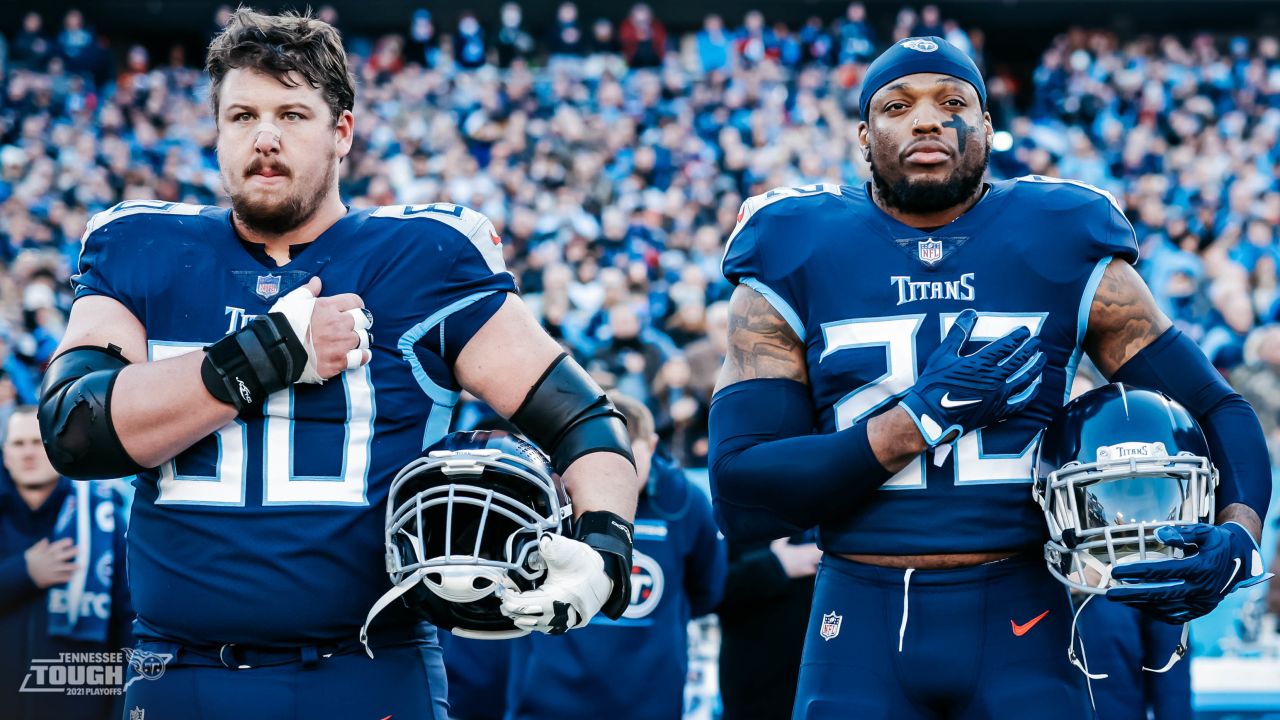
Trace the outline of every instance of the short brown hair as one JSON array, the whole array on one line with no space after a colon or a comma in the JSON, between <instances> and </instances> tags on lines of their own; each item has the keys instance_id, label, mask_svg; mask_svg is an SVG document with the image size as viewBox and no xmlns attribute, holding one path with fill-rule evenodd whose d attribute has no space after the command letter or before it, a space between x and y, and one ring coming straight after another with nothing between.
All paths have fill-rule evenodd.
<instances>
[{"instance_id":1,"label":"short brown hair","mask_svg":"<svg viewBox=\"0 0 1280 720\"><path fill-rule=\"evenodd\" d=\"M649 441L655 433L655 423L651 411L641 402L615 390L607 391L608 397L622 414L627 425L629 437L633 441Z\"/></svg>"},{"instance_id":2,"label":"short brown hair","mask_svg":"<svg viewBox=\"0 0 1280 720\"><path fill-rule=\"evenodd\" d=\"M322 91L336 125L344 110L353 109L355 79L348 67L346 55L340 35L334 27L305 13L289 12L277 15L264 14L242 6L233 15L223 31L214 38L208 49L205 69L211 79L210 100L216 119L221 85L226 74L233 69L249 68L271 76L286 86L295 87L300 84L290 74L297 73L311 86Z\"/></svg>"}]
</instances>

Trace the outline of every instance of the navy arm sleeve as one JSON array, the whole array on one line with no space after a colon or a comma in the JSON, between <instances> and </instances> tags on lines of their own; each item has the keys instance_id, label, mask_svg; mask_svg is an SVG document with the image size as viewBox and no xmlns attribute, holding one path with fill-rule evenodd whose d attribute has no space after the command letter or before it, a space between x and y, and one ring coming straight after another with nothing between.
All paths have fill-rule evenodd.
<instances>
[{"instance_id":1,"label":"navy arm sleeve","mask_svg":"<svg viewBox=\"0 0 1280 720\"><path fill-rule=\"evenodd\" d=\"M1138 352L1116 371L1113 380L1161 391L1187 408L1204 430L1213 462L1219 471L1219 485L1216 496L1218 510L1234 503L1242 503L1254 510L1260 519L1265 519L1271 496L1271 467L1265 438L1257 417L1249 403L1229 386L1192 341L1175 328L1170 328L1152 343Z\"/></svg>"},{"instance_id":2,"label":"navy arm sleeve","mask_svg":"<svg viewBox=\"0 0 1280 720\"><path fill-rule=\"evenodd\" d=\"M727 570L727 550L724 539L720 535L714 520L709 502L701 491L686 484L685 492L690 493L687 520L691 537L691 546L687 555L685 578L692 616L696 617L711 612L720 602L724 589Z\"/></svg>"},{"instance_id":3,"label":"navy arm sleeve","mask_svg":"<svg viewBox=\"0 0 1280 720\"><path fill-rule=\"evenodd\" d=\"M789 536L815 526L829 518L845 512L892 476L875 457L867 434L868 418L836 433L813 434L814 409L806 386L786 379L754 379L735 383L716 393L711 402L709 470L716 508L722 529L735 541Z\"/></svg>"}]
</instances>

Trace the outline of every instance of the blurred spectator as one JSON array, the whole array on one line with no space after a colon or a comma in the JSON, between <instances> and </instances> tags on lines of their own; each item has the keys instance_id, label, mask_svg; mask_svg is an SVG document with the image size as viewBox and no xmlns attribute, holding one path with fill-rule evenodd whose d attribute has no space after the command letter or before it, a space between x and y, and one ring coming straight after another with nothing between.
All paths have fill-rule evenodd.
<instances>
[{"instance_id":1,"label":"blurred spectator","mask_svg":"<svg viewBox=\"0 0 1280 720\"><path fill-rule=\"evenodd\" d=\"M594 55L621 55L621 46L615 34L613 24L608 18L599 18L592 23L592 34L586 45L588 52Z\"/></svg>"},{"instance_id":2,"label":"blurred spectator","mask_svg":"<svg viewBox=\"0 0 1280 720\"><path fill-rule=\"evenodd\" d=\"M59 653L119 653L121 647L131 647L133 614L126 581L124 544L125 522L123 500L107 481L73 482L58 475L45 454L34 406L17 409L7 420L3 452L4 475L0 480L0 639L7 650L0 659L0 681L12 689L3 716L15 720L49 720L65 718L104 720L123 717L122 696L101 695L83 696L44 692L17 693L16 688L28 686L32 660L59 657ZM108 685L123 685L124 665L118 663L119 677Z\"/></svg>"},{"instance_id":3,"label":"blurred spectator","mask_svg":"<svg viewBox=\"0 0 1280 720\"><path fill-rule=\"evenodd\" d=\"M54 46L43 32L43 18L37 11L30 11L23 16L22 29L15 37L11 51L12 66L16 69L43 71L46 67L48 59L54 54Z\"/></svg>"},{"instance_id":4,"label":"blurred spectator","mask_svg":"<svg viewBox=\"0 0 1280 720\"><path fill-rule=\"evenodd\" d=\"M806 64L812 63L826 65L830 64L833 60L834 42L830 34L828 33L821 17L811 16L800 31L798 37L802 52L802 62Z\"/></svg>"},{"instance_id":5,"label":"blurred spectator","mask_svg":"<svg viewBox=\"0 0 1280 720\"><path fill-rule=\"evenodd\" d=\"M616 305L608 310L608 336L595 350L589 367L598 369L606 373L607 386L611 385L634 397L644 400L650 399L654 382L669 353L670 342L654 329L645 327L637 309L629 302Z\"/></svg>"},{"instance_id":6,"label":"blurred spectator","mask_svg":"<svg viewBox=\"0 0 1280 720\"><path fill-rule=\"evenodd\" d=\"M547 46L548 51L551 56L580 56L586 53L586 40L579 25L578 10L576 3L572 2L563 2L558 6L556 17L553 23Z\"/></svg>"},{"instance_id":7,"label":"blurred spectator","mask_svg":"<svg viewBox=\"0 0 1280 720\"><path fill-rule=\"evenodd\" d=\"M453 39L454 47L454 58L459 67L465 69L472 69L477 68L485 64L487 60L486 54L487 50L484 32L476 16L469 11L465 11L460 14L456 34Z\"/></svg>"},{"instance_id":8,"label":"blurred spectator","mask_svg":"<svg viewBox=\"0 0 1280 720\"><path fill-rule=\"evenodd\" d=\"M935 5L930 4L923 7L920 13L918 21L910 30L911 36L933 36L942 37L946 35L939 8Z\"/></svg>"},{"instance_id":9,"label":"blurred spectator","mask_svg":"<svg viewBox=\"0 0 1280 720\"><path fill-rule=\"evenodd\" d=\"M4 372L6 377L13 387L18 403L26 405L35 403L38 383L32 373L13 350L13 332L6 324L0 324L0 367Z\"/></svg>"},{"instance_id":10,"label":"blurred spectator","mask_svg":"<svg viewBox=\"0 0 1280 720\"><path fill-rule=\"evenodd\" d=\"M636 3L621 24L619 30L619 39L624 57L631 68L641 68L656 67L661 65L666 51L666 31L664 25L654 16L650 7L644 3Z\"/></svg>"},{"instance_id":11,"label":"blurred spectator","mask_svg":"<svg viewBox=\"0 0 1280 720\"><path fill-rule=\"evenodd\" d=\"M708 414L709 404L692 385L691 369L686 358L681 355L673 355L663 364L654 381L652 402L658 436L669 449L674 459L683 466L702 468L707 466L708 434Z\"/></svg>"},{"instance_id":12,"label":"blurred spectator","mask_svg":"<svg viewBox=\"0 0 1280 720\"><path fill-rule=\"evenodd\" d=\"M521 26L523 18L520 6L514 2L503 3L500 13L501 25L494 42L497 53L497 63L499 67L508 68L517 59L526 60L532 55L534 48L534 43L532 38Z\"/></svg>"},{"instance_id":13,"label":"blurred spectator","mask_svg":"<svg viewBox=\"0 0 1280 720\"><path fill-rule=\"evenodd\" d=\"M733 56L733 43L725 29L720 14L709 14L704 18L703 27L696 35L697 52L702 72L722 71L729 69Z\"/></svg>"},{"instance_id":14,"label":"blurred spectator","mask_svg":"<svg viewBox=\"0 0 1280 720\"><path fill-rule=\"evenodd\" d=\"M774 32L766 27L763 14L757 10L750 10L744 16L742 27L735 34L735 54L751 66L767 59L778 61L781 54L779 42Z\"/></svg>"},{"instance_id":15,"label":"blurred spectator","mask_svg":"<svg viewBox=\"0 0 1280 720\"><path fill-rule=\"evenodd\" d=\"M841 64L850 63L867 63L876 56L878 50L874 32L867 20L865 6L861 1L848 4L845 20L838 25L838 40L839 44L838 59Z\"/></svg>"},{"instance_id":16,"label":"blurred spectator","mask_svg":"<svg viewBox=\"0 0 1280 720\"><path fill-rule=\"evenodd\" d=\"M79 9L70 9L64 17L63 28L56 38L56 52L64 61L68 72L89 77L99 77L101 65L99 61L93 30L85 27L83 15Z\"/></svg>"},{"instance_id":17,"label":"blurred spectator","mask_svg":"<svg viewBox=\"0 0 1280 720\"><path fill-rule=\"evenodd\" d=\"M1280 435L1277 431L1280 426L1280 324L1270 324L1256 328L1249 333L1243 352L1243 364L1228 375L1230 383L1254 408L1271 445L1273 457L1280 457Z\"/></svg>"},{"instance_id":18,"label":"blurred spectator","mask_svg":"<svg viewBox=\"0 0 1280 720\"><path fill-rule=\"evenodd\" d=\"M705 313L704 337L689 343L685 348L685 356L690 368L690 385L703 401L709 403L719 372L727 354L728 338L728 302L720 301L707 307Z\"/></svg>"},{"instance_id":19,"label":"blurred spectator","mask_svg":"<svg viewBox=\"0 0 1280 720\"><path fill-rule=\"evenodd\" d=\"M438 40L430 11L423 9L417 9L412 16L406 46L406 57L409 62L418 64L428 68L434 67L436 63L436 54L438 50Z\"/></svg>"}]
</instances>

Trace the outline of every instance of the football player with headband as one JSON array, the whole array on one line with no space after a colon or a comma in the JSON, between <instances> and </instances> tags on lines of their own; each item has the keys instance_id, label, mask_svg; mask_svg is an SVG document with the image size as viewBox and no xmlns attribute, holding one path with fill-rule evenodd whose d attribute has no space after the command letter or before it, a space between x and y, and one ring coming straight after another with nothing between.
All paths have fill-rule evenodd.
<instances>
[{"instance_id":1,"label":"football player with headband","mask_svg":"<svg viewBox=\"0 0 1280 720\"><path fill-rule=\"evenodd\" d=\"M337 30L304 14L266 15L242 8L211 44L207 59L221 173L232 209L153 201L127 201L93 217L84 235L69 325L42 387L39 416L46 449L59 472L77 479L136 475L128 555L139 651L164 661L164 672L127 675L125 706L149 717L445 718L444 675L434 629L399 604L385 610L369 628L370 659L358 640L365 614L388 587L384 556L384 509L393 475L445 433L462 388L485 400L546 451L573 499L574 533L543 539L544 580L536 590L505 593L502 610L520 628L555 634L587 624L598 612L617 618L628 606L633 514L639 489L624 421L597 385L538 325L519 299L492 222L475 211L450 203L353 209L343 204L336 176L354 140L353 81Z\"/></svg>"},{"instance_id":2,"label":"football player with headband","mask_svg":"<svg viewBox=\"0 0 1280 720\"><path fill-rule=\"evenodd\" d=\"M1134 267L1138 244L1116 199L1084 183L1040 176L984 181L993 133L982 76L970 58L939 37L914 37L896 42L870 65L863 80L858 140L872 180L860 187L825 184L779 189L746 200L726 248L722 270L732 282L730 349L711 404L709 464L720 521L730 536L773 538L817 526L823 554L799 679L794 718L891 717L897 720L1002 718L1032 706L1037 718L1073 720L1091 715L1087 680L1069 661L1072 612L1067 593L1041 561L1046 526L1029 488L1037 438L1062 406L1084 352L1108 378L1160 391L1183 405L1201 426L1220 474L1214 519L1160 530L1160 542L1182 549L1182 557L1124 565L1113 574L1135 584L1108 590L1107 598L1131 604L1154 616L1178 622L1208 611L1227 593L1260 577L1256 543L1270 495L1270 465L1261 429L1251 407L1224 383L1195 345L1160 312Z\"/></svg>"}]
</instances>

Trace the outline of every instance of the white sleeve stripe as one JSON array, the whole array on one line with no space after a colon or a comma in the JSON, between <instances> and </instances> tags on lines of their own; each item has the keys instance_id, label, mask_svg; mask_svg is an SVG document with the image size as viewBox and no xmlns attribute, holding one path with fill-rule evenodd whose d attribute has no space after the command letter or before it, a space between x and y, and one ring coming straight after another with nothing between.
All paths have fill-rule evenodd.
<instances>
[{"instance_id":1,"label":"white sleeve stripe","mask_svg":"<svg viewBox=\"0 0 1280 720\"><path fill-rule=\"evenodd\" d=\"M841 193L839 185L834 183L818 183L813 185L798 187L778 187L760 195L751 197L742 203L737 222L727 241L721 263L721 273L724 274L724 260L728 257L733 241L756 213L767 206L785 199L794 198L809 197L825 193L839 197Z\"/></svg>"},{"instance_id":2,"label":"white sleeve stripe","mask_svg":"<svg viewBox=\"0 0 1280 720\"><path fill-rule=\"evenodd\" d=\"M805 327L798 314L777 292L753 277L743 277L740 283L758 292L774 307L793 330L802 343L806 337Z\"/></svg>"},{"instance_id":3,"label":"white sleeve stripe","mask_svg":"<svg viewBox=\"0 0 1280 720\"><path fill-rule=\"evenodd\" d=\"M109 209L95 214L89 221L82 237L82 243L90 234L116 220L136 214L163 214L188 216L197 215L204 210L207 206L182 203L175 203L160 201L126 201L118 204Z\"/></svg>"},{"instance_id":4,"label":"white sleeve stripe","mask_svg":"<svg viewBox=\"0 0 1280 720\"><path fill-rule=\"evenodd\" d=\"M1104 196L1120 215L1124 215L1124 211L1116 199L1110 192L1087 183L1075 180L1049 176L1031 175L1016 177L1014 181L1019 181L1036 182L1048 184L1067 184L1076 186Z\"/></svg>"},{"instance_id":5,"label":"white sleeve stripe","mask_svg":"<svg viewBox=\"0 0 1280 720\"><path fill-rule=\"evenodd\" d=\"M467 207L450 203L441 202L417 205L403 205L383 206L376 209L370 216L401 220L424 219L441 223L450 227L464 236L479 253L490 270L496 274L506 271L501 241L488 217Z\"/></svg>"}]
</instances>

